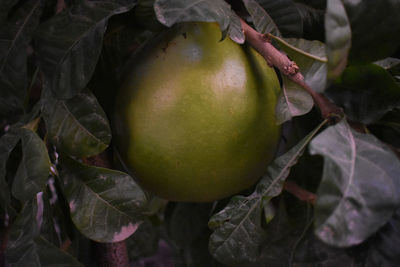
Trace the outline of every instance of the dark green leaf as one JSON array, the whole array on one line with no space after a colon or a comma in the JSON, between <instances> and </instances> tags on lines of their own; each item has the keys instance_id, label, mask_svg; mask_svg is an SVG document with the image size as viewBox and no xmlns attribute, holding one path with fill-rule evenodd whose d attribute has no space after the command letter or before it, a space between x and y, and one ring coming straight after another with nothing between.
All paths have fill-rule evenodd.
<instances>
[{"instance_id":1,"label":"dark green leaf","mask_svg":"<svg viewBox=\"0 0 400 267\"><path fill-rule=\"evenodd\" d=\"M7 211L7 207L10 202L10 195L9 186L6 180L6 169L7 161L9 158L12 151L17 144L19 142L20 138L17 132L12 130L4 134L0 139L0 202L1 208Z\"/></svg>"},{"instance_id":2,"label":"dark green leaf","mask_svg":"<svg viewBox=\"0 0 400 267\"><path fill-rule=\"evenodd\" d=\"M327 2L327 7L325 15L325 36L326 50L328 61L328 79L334 79L340 76L347 64L348 56L351 45L351 32L350 23L346 13L345 9L341 0L332 0Z\"/></svg>"},{"instance_id":3,"label":"dark green leaf","mask_svg":"<svg viewBox=\"0 0 400 267\"><path fill-rule=\"evenodd\" d=\"M80 1L69 9L59 13L45 23L41 25L36 35L36 50L38 51L41 68L50 87L56 97L62 99L67 99L72 97L79 93L87 84L93 73L101 51L104 32L105 32L108 19L113 15L125 12L132 8L137 1L118 0L120 1Z\"/></svg>"},{"instance_id":4,"label":"dark green leaf","mask_svg":"<svg viewBox=\"0 0 400 267\"><path fill-rule=\"evenodd\" d=\"M192 242L189 246L187 246L180 250L181 261L183 262L181 266L177 264L177 266L203 267L205 266L210 267L225 267L227 266L220 263L214 258L210 254L208 250L209 237L211 230L204 228L197 239Z\"/></svg>"},{"instance_id":5,"label":"dark green leaf","mask_svg":"<svg viewBox=\"0 0 400 267\"><path fill-rule=\"evenodd\" d=\"M11 266L21 267L30 266L34 267L55 266L83 266L74 258L49 242L39 235L39 230L40 226L36 218L39 211L35 201L30 201L26 202L20 214L14 222L11 228L8 240L6 254L7 260Z\"/></svg>"},{"instance_id":6,"label":"dark green leaf","mask_svg":"<svg viewBox=\"0 0 400 267\"><path fill-rule=\"evenodd\" d=\"M310 40L317 40L324 41L325 38L324 25L325 7L319 8L315 8L308 5L308 3L304 4L296 3L296 7L303 23L303 38Z\"/></svg>"},{"instance_id":7,"label":"dark green leaf","mask_svg":"<svg viewBox=\"0 0 400 267\"><path fill-rule=\"evenodd\" d=\"M274 22L278 27L279 31L281 32L283 36L294 37L301 37L303 32L303 24L300 15L296 6L293 1L289 0L256 0L267 12Z\"/></svg>"},{"instance_id":8,"label":"dark green leaf","mask_svg":"<svg viewBox=\"0 0 400 267\"><path fill-rule=\"evenodd\" d=\"M40 266L44 266L55 267L53 266L62 267L67 267L71 266L78 267L83 267L83 265L76 259L67 253L46 240L40 236L35 238L35 244L37 253L40 259ZM31 264L27 266L32 266Z\"/></svg>"},{"instance_id":9,"label":"dark green leaf","mask_svg":"<svg viewBox=\"0 0 400 267\"><path fill-rule=\"evenodd\" d=\"M350 60L366 62L370 62L390 56L394 53L400 44L400 15L400 1L396 0L382 0L378 1L370 0L361 1L347 0L342 0L351 25L352 39L352 44L349 56ZM371 51L371 47L373 47L373 51Z\"/></svg>"},{"instance_id":10,"label":"dark green leaf","mask_svg":"<svg viewBox=\"0 0 400 267\"><path fill-rule=\"evenodd\" d=\"M315 232L319 238L328 244L343 247L355 245L362 242L385 224L393 215L400 203L400 162L394 153L373 136L369 134L361 134L352 130L344 119L342 122L328 128L311 141L310 150L311 154L320 154L324 156L324 170L322 180L318 190L318 196L315 208Z\"/></svg>"},{"instance_id":11,"label":"dark green leaf","mask_svg":"<svg viewBox=\"0 0 400 267\"><path fill-rule=\"evenodd\" d=\"M268 33L272 34L276 36L281 36L281 34L276 24L275 23L265 10L258 4L256 0L243 0L243 2L245 6L251 17L251 18L256 30L261 33Z\"/></svg>"},{"instance_id":12,"label":"dark green leaf","mask_svg":"<svg viewBox=\"0 0 400 267\"><path fill-rule=\"evenodd\" d=\"M50 161L46 146L40 137L34 132L25 128L20 128L19 133L22 143L22 150L23 156L16 173L12 187L12 192L13 196L22 201L26 201L34 198L37 193L43 190L48 178L50 170Z\"/></svg>"},{"instance_id":13,"label":"dark green leaf","mask_svg":"<svg viewBox=\"0 0 400 267\"><path fill-rule=\"evenodd\" d=\"M391 57L389 57L375 62L373 63L381 67L387 70L397 67L399 67L400 63L400 59Z\"/></svg>"},{"instance_id":14,"label":"dark green leaf","mask_svg":"<svg viewBox=\"0 0 400 267\"><path fill-rule=\"evenodd\" d=\"M291 168L297 161L304 151L307 145L325 122L320 125L289 151L275 160L269 167L266 174L257 185L255 190L249 197L237 196L233 197L225 208L213 216L209 222L209 227L215 231L210 237L209 251L218 261L231 266L236 266L254 264L259 256L261 246L267 239L266 233L262 226L264 219L262 216L263 203L280 194L285 180L289 174Z\"/></svg>"},{"instance_id":15,"label":"dark green leaf","mask_svg":"<svg viewBox=\"0 0 400 267\"><path fill-rule=\"evenodd\" d=\"M324 91L326 84L326 67L325 48L324 44L318 41L310 41L303 39L296 39L292 38L286 39L272 36L278 43L283 51L286 52L289 57L297 63L304 77L306 83L312 87L315 91L320 92ZM291 81L287 78L283 76L283 89L280 94L276 108L277 120L278 123L282 123L289 120L293 117L302 115L308 113L312 108L314 103L312 98L302 87Z\"/></svg>"},{"instance_id":16,"label":"dark green leaf","mask_svg":"<svg viewBox=\"0 0 400 267\"><path fill-rule=\"evenodd\" d=\"M10 10L18 1L19 0L3 0L1 1L0 18L0 25L3 24L3 23L7 16Z\"/></svg>"},{"instance_id":17,"label":"dark green leaf","mask_svg":"<svg viewBox=\"0 0 400 267\"><path fill-rule=\"evenodd\" d=\"M210 22L218 22L222 31L229 34L230 38L236 42L241 44L244 43L244 35L241 28L241 24L239 18L231 9L229 4L222 0L177 0L173 1L165 0L155 0L154 9L158 20L163 24L169 27L179 22L197 21Z\"/></svg>"},{"instance_id":18,"label":"dark green leaf","mask_svg":"<svg viewBox=\"0 0 400 267\"><path fill-rule=\"evenodd\" d=\"M282 50L289 56L291 60L295 61L304 77L305 82L315 91L320 92L324 91L326 86L327 64L325 49L325 45L319 41L311 41L303 39L287 38L280 38L273 36L271 37L278 42Z\"/></svg>"},{"instance_id":19,"label":"dark green leaf","mask_svg":"<svg viewBox=\"0 0 400 267\"><path fill-rule=\"evenodd\" d=\"M334 83L327 92L328 96L333 99L336 104L344 107L345 113L353 120L367 124L375 122L378 120L387 112L400 104L400 86L388 72L380 66L372 64L347 67L341 78Z\"/></svg>"},{"instance_id":20,"label":"dark green leaf","mask_svg":"<svg viewBox=\"0 0 400 267\"><path fill-rule=\"evenodd\" d=\"M312 97L304 89L287 78L283 76L283 84L282 89L278 97L278 101L276 107L276 123L281 124L293 118L293 117L302 115L308 113L312 108L314 103Z\"/></svg>"},{"instance_id":21,"label":"dark green leaf","mask_svg":"<svg viewBox=\"0 0 400 267\"><path fill-rule=\"evenodd\" d=\"M65 190L65 194L69 204L71 216L74 223L81 233L93 240L100 242L117 242L125 239L135 232L142 220L140 213L146 203L146 197L144 193L141 189L129 175L121 172L103 168L87 166L66 157L63 162L61 176L64 182Z\"/></svg>"},{"instance_id":22,"label":"dark green leaf","mask_svg":"<svg viewBox=\"0 0 400 267\"><path fill-rule=\"evenodd\" d=\"M42 0L30 0L20 7L11 19L0 27L0 115L9 115L9 114L22 111L24 107L24 101L27 94L27 86L28 82L27 71L27 50L34 31L38 24L42 9Z\"/></svg>"},{"instance_id":23,"label":"dark green leaf","mask_svg":"<svg viewBox=\"0 0 400 267\"><path fill-rule=\"evenodd\" d=\"M159 230L150 220L146 219L143 223L141 223L139 227L126 241L128 250L129 258L132 259L137 259L137 258L150 256L155 254L157 250L160 236Z\"/></svg>"},{"instance_id":24,"label":"dark green leaf","mask_svg":"<svg viewBox=\"0 0 400 267\"><path fill-rule=\"evenodd\" d=\"M392 145L397 148L400 148L400 109L395 109L387 113L382 119L377 122L373 124L368 126L368 129L376 136L380 139L387 143Z\"/></svg>"},{"instance_id":25,"label":"dark green leaf","mask_svg":"<svg viewBox=\"0 0 400 267\"><path fill-rule=\"evenodd\" d=\"M49 138L57 147L61 151L70 155L79 156L88 156L95 155L106 149L111 139L111 130L106 115L98 103L96 98L89 90L85 89L76 96L68 100L57 100L52 97L50 92L46 92L43 98L43 114L46 124Z\"/></svg>"},{"instance_id":26,"label":"dark green leaf","mask_svg":"<svg viewBox=\"0 0 400 267\"><path fill-rule=\"evenodd\" d=\"M400 259L400 210L398 210L386 225L380 229L376 236L372 239L371 246L368 252L366 263L365 267L373 267L377 266L394 267L398 266Z\"/></svg>"},{"instance_id":27,"label":"dark green leaf","mask_svg":"<svg viewBox=\"0 0 400 267\"><path fill-rule=\"evenodd\" d=\"M152 31L160 31L162 30L166 27L163 25L157 20L154 9L154 4L155 0L139 0L137 5L136 6L134 11L135 13L135 18L138 23L147 29L151 30Z\"/></svg>"},{"instance_id":28,"label":"dark green leaf","mask_svg":"<svg viewBox=\"0 0 400 267\"><path fill-rule=\"evenodd\" d=\"M168 224L169 225L168 230L169 236L178 246L183 247L192 243L195 239L199 238L200 235L207 226L207 223L209 219L212 206L211 204L191 203L177 203L169 219Z\"/></svg>"}]
</instances>

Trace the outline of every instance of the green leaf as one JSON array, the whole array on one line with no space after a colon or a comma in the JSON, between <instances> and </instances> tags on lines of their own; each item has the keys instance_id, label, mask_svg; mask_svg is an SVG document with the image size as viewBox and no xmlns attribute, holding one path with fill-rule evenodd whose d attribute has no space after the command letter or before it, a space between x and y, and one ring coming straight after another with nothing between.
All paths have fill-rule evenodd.
<instances>
[{"instance_id":1,"label":"green leaf","mask_svg":"<svg viewBox=\"0 0 400 267\"><path fill-rule=\"evenodd\" d=\"M398 210L386 225L380 229L378 233L374 237L369 248L365 266L367 267L384 266L393 267L397 266L400 261L400 210Z\"/></svg>"},{"instance_id":2,"label":"green leaf","mask_svg":"<svg viewBox=\"0 0 400 267\"><path fill-rule=\"evenodd\" d=\"M39 28L36 35L36 48L40 62L41 68L47 81L49 82L49 86L56 97L62 99L67 99L72 97L79 93L88 83L93 73L101 51L104 32L105 32L108 20L111 16L128 11L135 5L136 1L118 0L120 1L79 1L69 9L59 13L43 24Z\"/></svg>"},{"instance_id":3,"label":"green leaf","mask_svg":"<svg viewBox=\"0 0 400 267\"><path fill-rule=\"evenodd\" d=\"M160 235L158 227L151 222L150 219L145 219L143 223L141 223L139 227L126 241L129 257L131 259L135 259L143 257L148 257L154 255L157 251Z\"/></svg>"},{"instance_id":4,"label":"green leaf","mask_svg":"<svg viewBox=\"0 0 400 267\"><path fill-rule=\"evenodd\" d=\"M21 212L14 222L11 228L8 239L6 254L6 259L11 266L19 267L32 266L32 267L57 266L83 266L73 257L47 241L39 235L39 226L36 217L39 211L35 201L29 201L25 203Z\"/></svg>"},{"instance_id":5,"label":"green leaf","mask_svg":"<svg viewBox=\"0 0 400 267\"><path fill-rule=\"evenodd\" d=\"M283 51L299 66L306 83L312 87L315 91L320 92L324 91L326 84L326 77L327 67L325 55L325 48L324 44L318 41L310 41L303 39L286 38L281 38L274 36L270 36L275 40L276 40ZM281 124L293 117L302 115L308 113L312 108L314 103L312 98L302 87L291 81L287 78L283 76L283 89L280 93L276 109L277 122Z\"/></svg>"},{"instance_id":6,"label":"green leaf","mask_svg":"<svg viewBox=\"0 0 400 267\"><path fill-rule=\"evenodd\" d=\"M44 189L50 172L50 161L46 146L42 140L37 134L26 128L20 128L19 133L22 143L22 160L19 165L16 173L12 187L12 192L13 196L22 201L26 201L34 198L36 194Z\"/></svg>"},{"instance_id":7,"label":"green leaf","mask_svg":"<svg viewBox=\"0 0 400 267\"><path fill-rule=\"evenodd\" d=\"M301 87L287 78L283 76L283 84L282 89L278 97L278 101L276 107L276 123L281 124L287 121L292 119L293 117L302 115L308 113L312 108L314 104L313 100L309 93L307 92Z\"/></svg>"},{"instance_id":8,"label":"green leaf","mask_svg":"<svg viewBox=\"0 0 400 267\"><path fill-rule=\"evenodd\" d=\"M45 120L50 141L54 143L59 151L75 156L81 157L95 155L106 149L110 142L111 138L111 130L106 116L96 98L87 88L76 96L68 100L57 100L52 97L51 92L46 91L43 100L42 112Z\"/></svg>"},{"instance_id":9,"label":"green leaf","mask_svg":"<svg viewBox=\"0 0 400 267\"><path fill-rule=\"evenodd\" d=\"M189 245L196 240L207 226L207 223L209 219L212 206L211 204L195 203L177 203L168 221L168 232L169 236L179 247L183 247Z\"/></svg>"},{"instance_id":10,"label":"green leaf","mask_svg":"<svg viewBox=\"0 0 400 267\"><path fill-rule=\"evenodd\" d=\"M16 112L21 113L24 108L24 101L27 94L26 88L28 84L27 69L27 54L28 46L31 40L33 33L38 25L43 5L41 0L30 0L20 7L10 20L0 26L0 115L9 115Z\"/></svg>"},{"instance_id":11,"label":"green leaf","mask_svg":"<svg viewBox=\"0 0 400 267\"><path fill-rule=\"evenodd\" d=\"M400 162L394 153L373 136L369 134L361 134L352 130L344 119L341 122L328 128L311 141L310 150L311 154L320 154L324 156L324 168L322 180L317 192L318 196L315 208L315 234L326 243L334 246L345 247L359 244L385 224L393 215L400 203Z\"/></svg>"},{"instance_id":12,"label":"green leaf","mask_svg":"<svg viewBox=\"0 0 400 267\"><path fill-rule=\"evenodd\" d=\"M281 38L274 36L270 36L275 40L276 40L283 51L288 55L290 59L296 62L299 67L301 72L304 77L304 81L315 91L319 92L323 92L326 86L327 62L325 50L325 46L322 42L318 41L311 41L303 39L287 38Z\"/></svg>"},{"instance_id":13,"label":"green leaf","mask_svg":"<svg viewBox=\"0 0 400 267\"><path fill-rule=\"evenodd\" d=\"M7 211L8 209L7 207L10 203L10 197L11 197L10 193L9 186L6 180L6 169L7 161L9 158L12 151L20 140L20 138L17 132L13 130L9 130L11 131L5 133L0 139L0 202L1 208Z\"/></svg>"},{"instance_id":14,"label":"green leaf","mask_svg":"<svg viewBox=\"0 0 400 267\"><path fill-rule=\"evenodd\" d=\"M256 0L266 11L273 20L278 27L279 31L281 32L283 36L297 37L301 37L303 32L303 23L297 8L294 2L290 0Z\"/></svg>"},{"instance_id":15,"label":"green leaf","mask_svg":"<svg viewBox=\"0 0 400 267\"><path fill-rule=\"evenodd\" d=\"M155 0L139 0L136 6L134 11L135 13L135 20L141 25L147 29L151 30L152 31L158 32L166 28L165 27L164 25L163 25L157 20L154 9L154 4Z\"/></svg>"},{"instance_id":16,"label":"green leaf","mask_svg":"<svg viewBox=\"0 0 400 267\"><path fill-rule=\"evenodd\" d=\"M46 240L40 236L35 238L35 246L37 246L37 253L40 259L40 266L56 266L64 267L72 266L81 267L85 266L76 259L67 253ZM32 266L31 264L27 266Z\"/></svg>"},{"instance_id":17,"label":"green leaf","mask_svg":"<svg viewBox=\"0 0 400 267\"><path fill-rule=\"evenodd\" d=\"M262 226L264 220L262 213L264 204L281 193L284 182L289 174L291 168L297 161L304 151L307 145L325 122L323 122L300 142L286 153L275 160L269 167L266 174L256 186L256 190L250 195L246 197L242 196L237 196L233 197L225 208L213 216L209 222L209 227L214 230L210 238L209 248L210 252L218 261L231 266L239 266L243 265L254 264L259 256L261 247L268 237Z\"/></svg>"},{"instance_id":18,"label":"green leaf","mask_svg":"<svg viewBox=\"0 0 400 267\"><path fill-rule=\"evenodd\" d=\"M3 23L7 16L9 12L12 8L14 6L17 4L18 0L3 0L1 3L2 8L0 10L0 25L3 24Z\"/></svg>"},{"instance_id":19,"label":"green leaf","mask_svg":"<svg viewBox=\"0 0 400 267\"><path fill-rule=\"evenodd\" d=\"M393 78L388 71L377 65L373 64L364 65L350 66L343 72L342 77L335 82L327 91L327 96L334 100L335 103L343 107L347 115L353 120L367 124L375 122L381 118L386 113L400 104L400 86Z\"/></svg>"},{"instance_id":20,"label":"green leaf","mask_svg":"<svg viewBox=\"0 0 400 267\"><path fill-rule=\"evenodd\" d=\"M351 44L351 32L350 23L346 13L346 11L341 0L331 0L327 2L327 6L325 16L325 36L326 50L328 61L328 73L327 75L328 79L332 80L340 76L347 64L348 56L350 50Z\"/></svg>"},{"instance_id":21,"label":"green leaf","mask_svg":"<svg viewBox=\"0 0 400 267\"><path fill-rule=\"evenodd\" d=\"M311 7L309 1L306 1L306 3L297 3L297 0L295 4L299 14L303 23L303 33L302 38L310 40L317 40L324 41L325 37L324 24L325 11L326 7Z\"/></svg>"},{"instance_id":22,"label":"green leaf","mask_svg":"<svg viewBox=\"0 0 400 267\"><path fill-rule=\"evenodd\" d=\"M395 109L389 112L381 119L377 122L373 124L368 126L368 129L376 136L381 140L387 143L392 145L397 148L400 148L400 139L398 138L400 135L400 109Z\"/></svg>"},{"instance_id":23,"label":"green leaf","mask_svg":"<svg viewBox=\"0 0 400 267\"><path fill-rule=\"evenodd\" d=\"M140 212L146 204L146 197L144 193L141 189L130 176L122 172L98 167L87 166L66 157L62 162L62 169L61 176L63 180L65 188L65 195L69 203L71 217L75 225L83 235L91 239L100 242L116 242L121 241L127 238L135 232L142 220Z\"/></svg>"},{"instance_id":24,"label":"green leaf","mask_svg":"<svg viewBox=\"0 0 400 267\"><path fill-rule=\"evenodd\" d=\"M272 34L276 36L281 36L281 34L276 24L275 23L265 10L254 0L243 0L243 2L246 8L250 15L255 28L258 32L263 33L268 33Z\"/></svg>"},{"instance_id":25,"label":"green leaf","mask_svg":"<svg viewBox=\"0 0 400 267\"><path fill-rule=\"evenodd\" d=\"M400 1L396 0L366 1L342 0L351 25L352 39L352 45L349 56L351 61L360 62L370 62L390 56L394 53L400 44L400 19L399 15L400 11ZM370 51L372 47L374 51Z\"/></svg>"},{"instance_id":26,"label":"green leaf","mask_svg":"<svg viewBox=\"0 0 400 267\"><path fill-rule=\"evenodd\" d=\"M387 70L389 70L396 67L399 67L400 63L400 59L398 58L389 57L375 62L373 63Z\"/></svg>"},{"instance_id":27,"label":"green leaf","mask_svg":"<svg viewBox=\"0 0 400 267\"><path fill-rule=\"evenodd\" d=\"M177 0L173 1L165 0L155 0L154 9L158 20L163 24L169 27L179 22L201 21L204 22L218 22L224 36L226 32L227 32L232 40L240 44L244 43L244 34L243 34L239 17L232 11L229 4L222 0Z\"/></svg>"}]
</instances>

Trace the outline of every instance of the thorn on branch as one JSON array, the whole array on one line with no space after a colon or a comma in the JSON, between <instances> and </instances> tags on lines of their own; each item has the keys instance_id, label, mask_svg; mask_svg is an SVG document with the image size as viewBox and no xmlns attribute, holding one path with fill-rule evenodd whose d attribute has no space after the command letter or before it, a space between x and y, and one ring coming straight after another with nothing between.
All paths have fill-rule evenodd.
<instances>
[{"instance_id":1,"label":"thorn on branch","mask_svg":"<svg viewBox=\"0 0 400 267\"><path fill-rule=\"evenodd\" d=\"M284 73L284 75L288 76L292 76L298 73L300 69L299 68L297 64L293 61L291 61L290 65L285 66L283 67Z\"/></svg>"}]
</instances>

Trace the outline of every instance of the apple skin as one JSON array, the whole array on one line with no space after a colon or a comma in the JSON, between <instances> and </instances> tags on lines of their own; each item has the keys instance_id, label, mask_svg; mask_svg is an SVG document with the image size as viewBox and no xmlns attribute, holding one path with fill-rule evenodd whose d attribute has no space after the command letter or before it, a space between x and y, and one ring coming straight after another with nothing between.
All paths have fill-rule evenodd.
<instances>
[{"instance_id":1,"label":"apple skin","mask_svg":"<svg viewBox=\"0 0 400 267\"><path fill-rule=\"evenodd\" d=\"M187 23L172 28L146 44L133 58L127 72L125 81L118 93L114 115L114 139L118 156L122 164L139 182L143 188L163 198L173 201L196 202L208 202L227 197L250 187L264 174L275 153L280 135L280 128L275 121L275 108L280 87L276 73L259 54L246 45L239 45L228 39L221 41L221 33L217 24L211 23Z\"/></svg>"}]
</instances>

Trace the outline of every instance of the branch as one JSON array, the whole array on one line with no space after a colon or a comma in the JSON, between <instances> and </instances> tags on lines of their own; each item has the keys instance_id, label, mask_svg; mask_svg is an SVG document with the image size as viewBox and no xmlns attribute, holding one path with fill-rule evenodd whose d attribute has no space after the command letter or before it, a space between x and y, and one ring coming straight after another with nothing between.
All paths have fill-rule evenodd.
<instances>
[{"instance_id":1,"label":"branch","mask_svg":"<svg viewBox=\"0 0 400 267\"><path fill-rule=\"evenodd\" d=\"M343 110L328 99L323 95L312 90L312 88L305 83L303 75L300 73L299 68L295 62L290 60L286 55L282 53L272 45L268 36L269 35L261 34L248 25L245 21L241 19L242 29L247 43L263 56L269 65L277 68L283 74L306 90L312 97L315 103L319 108L322 114L322 116L332 122L338 122L344 115Z\"/></svg>"},{"instance_id":2,"label":"branch","mask_svg":"<svg viewBox=\"0 0 400 267\"><path fill-rule=\"evenodd\" d=\"M294 182L290 181L286 181L284 185L284 190L290 193L298 198L299 200L308 202L314 205L317 197L315 194L308 191L304 189L299 186Z\"/></svg>"}]
</instances>

